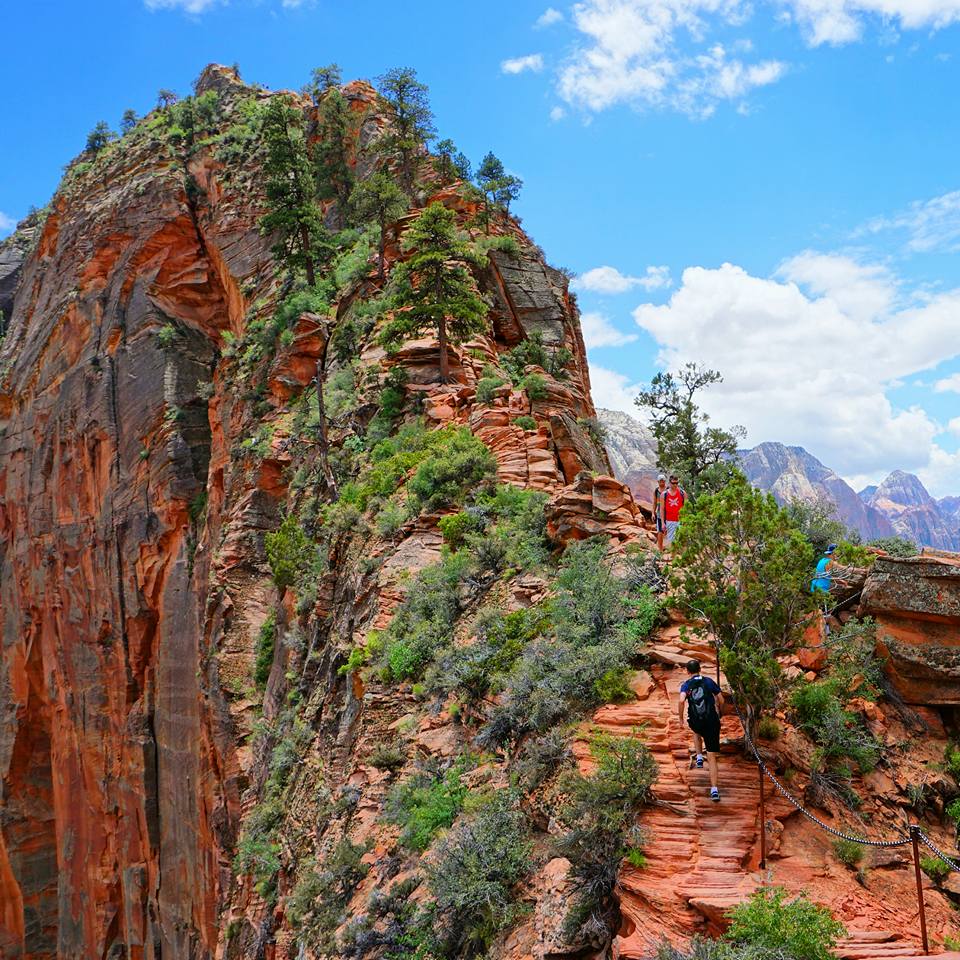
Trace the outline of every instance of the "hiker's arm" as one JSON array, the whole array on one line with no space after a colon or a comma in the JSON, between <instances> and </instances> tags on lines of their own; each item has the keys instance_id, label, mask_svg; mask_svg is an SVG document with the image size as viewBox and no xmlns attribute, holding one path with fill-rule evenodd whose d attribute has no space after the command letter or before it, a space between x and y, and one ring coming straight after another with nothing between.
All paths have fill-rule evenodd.
<instances>
[{"instance_id":1,"label":"hiker's arm","mask_svg":"<svg viewBox=\"0 0 960 960\"><path fill-rule=\"evenodd\" d=\"M717 710L718 716L721 712L724 704L724 698L722 692L718 692L715 696L715 703Z\"/></svg>"},{"instance_id":2,"label":"hiker's arm","mask_svg":"<svg viewBox=\"0 0 960 960\"><path fill-rule=\"evenodd\" d=\"M683 722L684 718L684 709L686 697L686 693L684 692L680 694L678 706L678 715L681 722Z\"/></svg>"}]
</instances>

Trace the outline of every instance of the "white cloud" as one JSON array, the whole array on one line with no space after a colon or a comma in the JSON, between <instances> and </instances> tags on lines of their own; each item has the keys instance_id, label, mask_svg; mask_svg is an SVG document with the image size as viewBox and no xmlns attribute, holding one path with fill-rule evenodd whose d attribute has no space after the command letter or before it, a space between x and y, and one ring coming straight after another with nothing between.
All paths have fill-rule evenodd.
<instances>
[{"instance_id":1,"label":"white cloud","mask_svg":"<svg viewBox=\"0 0 960 960\"><path fill-rule=\"evenodd\" d=\"M640 390L640 384L632 384L628 377L604 367L590 363L591 394L595 407L618 410L637 416L638 410L634 401Z\"/></svg>"},{"instance_id":2,"label":"white cloud","mask_svg":"<svg viewBox=\"0 0 960 960\"><path fill-rule=\"evenodd\" d=\"M501 62L501 69L503 73L510 74L517 74L527 71L538 72L542 70L543 66L543 59L541 54L538 53L506 60Z\"/></svg>"},{"instance_id":3,"label":"white cloud","mask_svg":"<svg viewBox=\"0 0 960 960\"><path fill-rule=\"evenodd\" d=\"M672 284L669 268L665 266L648 266L644 276L638 277L624 275L614 267L606 265L589 270L577 277L573 284L575 288L603 294L618 294L626 292L636 287L641 287L650 290L668 287Z\"/></svg>"},{"instance_id":4,"label":"white cloud","mask_svg":"<svg viewBox=\"0 0 960 960\"><path fill-rule=\"evenodd\" d=\"M2 211L0 211L0 231L10 231L14 229L17 221Z\"/></svg>"},{"instance_id":5,"label":"white cloud","mask_svg":"<svg viewBox=\"0 0 960 960\"><path fill-rule=\"evenodd\" d=\"M934 387L935 392L941 393L946 392L953 392L960 393L960 373L955 373L948 377L939 380L935 382Z\"/></svg>"},{"instance_id":6,"label":"white cloud","mask_svg":"<svg viewBox=\"0 0 960 960\"><path fill-rule=\"evenodd\" d=\"M960 250L960 191L952 191L928 200L914 202L905 210L890 217L875 218L856 231L854 236L890 232L904 233L906 249L916 252L944 251L953 252Z\"/></svg>"},{"instance_id":7,"label":"white cloud","mask_svg":"<svg viewBox=\"0 0 960 960\"><path fill-rule=\"evenodd\" d=\"M715 43L696 54L681 53L679 46L681 38L700 45L709 27L708 18L735 25L749 16L750 6L740 0L584 0L573 7L574 24L585 39L559 72L558 90L567 103L596 111L621 103L641 106L674 108L698 116L708 116L721 101L739 98L757 87L773 83L782 76L786 67L775 60L748 64L737 58L730 59L724 46ZM747 52L747 46L739 42L734 45L741 52Z\"/></svg>"},{"instance_id":8,"label":"white cloud","mask_svg":"<svg viewBox=\"0 0 960 960\"><path fill-rule=\"evenodd\" d=\"M199 14L218 4L221 0L144 0L145 6L150 10L175 9L182 9L184 12L192 14Z\"/></svg>"},{"instance_id":9,"label":"white cloud","mask_svg":"<svg viewBox=\"0 0 960 960\"><path fill-rule=\"evenodd\" d=\"M565 110L559 106L554 106L551 110L549 116L552 121L556 122L562 119L566 116Z\"/></svg>"},{"instance_id":10,"label":"white cloud","mask_svg":"<svg viewBox=\"0 0 960 960\"><path fill-rule=\"evenodd\" d=\"M549 6L540 16L535 23L535 28L544 28L555 24L564 20L564 16L562 12Z\"/></svg>"},{"instance_id":11,"label":"white cloud","mask_svg":"<svg viewBox=\"0 0 960 960\"><path fill-rule=\"evenodd\" d=\"M827 43L837 45L861 39L867 20L876 20L880 25L895 26L902 30L942 28L960 20L960 0L785 0L784 5L789 16L799 24L808 43L815 46Z\"/></svg>"},{"instance_id":12,"label":"white cloud","mask_svg":"<svg viewBox=\"0 0 960 960\"><path fill-rule=\"evenodd\" d=\"M917 472L936 489L960 489L954 461L932 441L941 428L918 406L896 409L885 394L891 384L903 377L931 368L960 353L960 341L949 335L960 308L960 289L917 302L897 297L898 281L882 268L860 265L848 258L807 252L785 262L773 278L756 277L729 263L715 269L692 267L683 272L682 284L665 305L643 304L633 312L637 323L661 344L660 362L670 369L689 361L703 362L721 371L726 380L703 394L703 407L720 424L743 423L751 444L770 439L803 446L843 475L881 475L894 467Z\"/></svg>"},{"instance_id":13,"label":"white cloud","mask_svg":"<svg viewBox=\"0 0 960 960\"><path fill-rule=\"evenodd\" d=\"M585 344L588 349L613 346L621 346L637 340L638 334L626 334L614 327L607 317L597 312L586 312L581 315L581 326Z\"/></svg>"},{"instance_id":14,"label":"white cloud","mask_svg":"<svg viewBox=\"0 0 960 960\"><path fill-rule=\"evenodd\" d=\"M950 420L947 425L947 431L954 434L960 438L960 417L957 417Z\"/></svg>"}]
</instances>

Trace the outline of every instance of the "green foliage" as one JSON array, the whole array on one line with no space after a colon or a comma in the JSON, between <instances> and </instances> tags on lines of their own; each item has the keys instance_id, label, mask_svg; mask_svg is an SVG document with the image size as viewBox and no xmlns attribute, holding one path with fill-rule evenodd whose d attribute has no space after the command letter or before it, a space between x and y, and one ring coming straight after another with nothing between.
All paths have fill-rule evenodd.
<instances>
[{"instance_id":1,"label":"green foliage","mask_svg":"<svg viewBox=\"0 0 960 960\"><path fill-rule=\"evenodd\" d=\"M85 151L94 156L101 152L108 144L116 138L116 134L112 131L107 123L101 120L95 126L87 136Z\"/></svg>"},{"instance_id":2,"label":"green foliage","mask_svg":"<svg viewBox=\"0 0 960 960\"><path fill-rule=\"evenodd\" d=\"M311 97L315 105L319 105L327 93L334 89L342 83L342 72L340 66L334 62L320 67L314 68L311 73L311 80L303 87L303 93Z\"/></svg>"},{"instance_id":3,"label":"green foliage","mask_svg":"<svg viewBox=\"0 0 960 960\"><path fill-rule=\"evenodd\" d=\"M389 819L401 826L400 842L411 850L425 851L439 830L450 826L462 808L469 789L460 779L467 768L465 760L461 760L441 775L420 773L397 785L388 796L386 807Z\"/></svg>"},{"instance_id":4,"label":"green foliage","mask_svg":"<svg viewBox=\"0 0 960 960\"><path fill-rule=\"evenodd\" d=\"M811 545L815 555L819 556L824 552L828 545L836 543L847 534L846 527L836 516L836 505L828 499L820 498L812 502L798 499L791 500L783 509Z\"/></svg>"},{"instance_id":5,"label":"green foliage","mask_svg":"<svg viewBox=\"0 0 960 960\"><path fill-rule=\"evenodd\" d=\"M440 957L483 956L496 935L514 922L522 914L513 888L529 873L532 843L529 839L529 829L516 797L511 791L501 791L489 798L464 822L458 825L438 846L435 858L427 868L427 881L436 901L435 935Z\"/></svg>"},{"instance_id":6,"label":"green foliage","mask_svg":"<svg viewBox=\"0 0 960 960\"><path fill-rule=\"evenodd\" d=\"M266 534L264 539L267 556L276 586L281 591L295 584L303 574L305 569L309 569L316 554L316 548L305 533L295 515L289 514L282 522L278 530Z\"/></svg>"},{"instance_id":7,"label":"green foliage","mask_svg":"<svg viewBox=\"0 0 960 960\"><path fill-rule=\"evenodd\" d=\"M557 815L564 831L558 841L558 853L571 861L570 876L575 886L575 898L565 921L565 934L570 941L585 931L607 931L614 912L613 890L621 860L632 850L634 859L641 854L642 837L633 827L636 816L652 797L652 787L658 776L658 767L649 749L638 736L622 737L597 732L590 740L590 752L596 766L588 777L574 770L564 774L560 786L567 799Z\"/></svg>"},{"instance_id":8,"label":"green foliage","mask_svg":"<svg viewBox=\"0 0 960 960\"><path fill-rule=\"evenodd\" d=\"M316 139L313 145L312 157L316 181L317 196L321 200L337 200L342 213L346 211L353 186L353 173L349 162L353 135L353 122L348 102L337 88L331 86L322 96L318 104L316 124Z\"/></svg>"},{"instance_id":9,"label":"green foliage","mask_svg":"<svg viewBox=\"0 0 960 960\"><path fill-rule=\"evenodd\" d=\"M345 921L345 908L356 888L367 874L369 867L360 860L367 850L367 846L353 843L345 836L333 848L320 867L314 860L307 861L298 872L298 880L285 906L287 916L293 929L297 931L300 941L308 947L329 954L336 953L335 931Z\"/></svg>"},{"instance_id":10,"label":"green foliage","mask_svg":"<svg viewBox=\"0 0 960 960\"><path fill-rule=\"evenodd\" d=\"M380 138L377 145L382 152L396 161L399 169L401 184L408 195L412 196L420 162L420 147L435 137L433 116L429 103L427 86L419 81L415 70L411 68L393 68L377 78L378 89L390 122L388 129Z\"/></svg>"},{"instance_id":11,"label":"green foliage","mask_svg":"<svg viewBox=\"0 0 960 960\"><path fill-rule=\"evenodd\" d=\"M469 181L471 177L471 165L469 160L456 146L451 139L442 139L436 145L436 152L434 160L434 167L442 185L446 186L457 180Z\"/></svg>"},{"instance_id":12,"label":"green foliage","mask_svg":"<svg viewBox=\"0 0 960 960\"><path fill-rule=\"evenodd\" d=\"M756 734L758 738L768 740L775 740L779 738L781 731L779 723L775 718L768 716L763 716L758 720L756 728Z\"/></svg>"},{"instance_id":13,"label":"green foliage","mask_svg":"<svg viewBox=\"0 0 960 960\"><path fill-rule=\"evenodd\" d=\"M630 671L626 669L610 669L594 682L594 687L598 701L602 703L624 703L635 699L635 695L629 684Z\"/></svg>"},{"instance_id":14,"label":"green foliage","mask_svg":"<svg viewBox=\"0 0 960 960\"><path fill-rule=\"evenodd\" d=\"M519 383L518 387L526 393L528 398L532 402L537 402L547 399L549 393L545 379L540 375L536 373L527 374Z\"/></svg>"},{"instance_id":15,"label":"green foliage","mask_svg":"<svg viewBox=\"0 0 960 960\"><path fill-rule=\"evenodd\" d=\"M502 162L491 151L481 161L476 176L477 185L483 195L484 203L482 218L486 230L488 233L491 217L494 210L509 211L510 203L518 196L523 184L522 179L507 173Z\"/></svg>"},{"instance_id":16,"label":"green foliage","mask_svg":"<svg viewBox=\"0 0 960 960\"><path fill-rule=\"evenodd\" d=\"M537 421L532 416L526 415L521 415L513 419L513 424L526 431L533 431L537 429Z\"/></svg>"},{"instance_id":17,"label":"green foliage","mask_svg":"<svg viewBox=\"0 0 960 960\"><path fill-rule=\"evenodd\" d=\"M960 749L954 743L950 743L945 747L944 756L944 770L948 773L956 780L960 781Z\"/></svg>"},{"instance_id":18,"label":"green foliage","mask_svg":"<svg viewBox=\"0 0 960 960\"><path fill-rule=\"evenodd\" d=\"M626 853L626 859L635 869L644 869L648 864L647 857L640 848L630 847Z\"/></svg>"},{"instance_id":19,"label":"green foliage","mask_svg":"<svg viewBox=\"0 0 960 960\"><path fill-rule=\"evenodd\" d=\"M379 743L370 754L369 761L371 765L380 770L395 771L403 767L407 759L407 754L399 743Z\"/></svg>"},{"instance_id":20,"label":"green foliage","mask_svg":"<svg viewBox=\"0 0 960 960\"><path fill-rule=\"evenodd\" d=\"M861 568L872 566L876 559L876 555L872 553L864 547L853 543L846 539L841 539L833 556L835 562L842 565Z\"/></svg>"},{"instance_id":21,"label":"green foliage","mask_svg":"<svg viewBox=\"0 0 960 960\"><path fill-rule=\"evenodd\" d=\"M446 543L455 550L462 546L467 535L478 528L479 521L476 515L466 512L461 512L445 516L438 521L438 527Z\"/></svg>"},{"instance_id":22,"label":"green foliage","mask_svg":"<svg viewBox=\"0 0 960 960\"><path fill-rule=\"evenodd\" d=\"M388 371L381 389L378 400L378 411L368 427L367 436L369 442L378 443L388 437L397 418L401 415L406 399L406 391L405 386L408 376L405 369L401 366L395 366Z\"/></svg>"},{"instance_id":23,"label":"green foliage","mask_svg":"<svg viewBox=\"0 0 960 960\"><path fill-rule=\"evenodd\" d=\"M721 664L736 698L755 713L772 706L777 699L782 673L776 657L791 648L802 630L802 619L813 603L806 587L813 561L811 547L771 495L753 489L738 470L718 493L701 497L695 509L683 508L682 522L673 545L673 565L670 581L681 609L700 625L693 629L700 635L711 634L720 644Z\"/></svg>"},{"instance_id":24,"label":"green foliage","mask_svg":"<svg viewBox=\"0 0 960 960\"><path fill-rule=\"evenodd\" d=\"M828 909L811 903L803 893L788 902L784 888L760 888L746 901L733 908L728 914L731 923L724 937L730 942L768 951L775 956L778 950L793 960L832 960L832 950L838 938L845 935L844 926L833 919Z\"/></svg>"},{"instance_id":25,"label":"green foliage","mask_svg":"<svg viewBox=\"0 0 960 960\"><path fill-rule=\"evenodd\" d=\"M254 673L254 680L257 688L262 690L266 685L273 664L277 631L275 612L271 611L261 626L257 637Z\"/></svg>"},{"instance_id":26,"label":"green foliage","mask_svg":"<svg viewBox=\"0 0 960 960\"><path fill-rule=\"evenodd\" d=\"M157 340L160 346L165 349L171 347L176 338L176 328L170 323L166 323L157 333Z\"/></svg>"},{"instance_id":27,"label":"green foliage","mask_svg":"<svg viewBox=\"0 0 960 960\"><path fill-rule=\"evenodd\" d=\"M441 380L446 383L448 375L447 343L460 343L486 328L488 305L479 291L471 269L486 266L486 259L456 227L456 213L434 202L405 231L402 247L409 257L394 268L390 282L390 299L396 313L381 331L381 342L389 349L396 349L404 342L429 330L436 330L439 338Z\"/></svg>"},{"instance_id":28,"label":"green foliage","mask_svg":"<svg viewBox=\"0 0 960 960\"><path fill-rule=\"evenodd\" d=\"M506 381L499 377L495 376L484 376L476 383L476 402L479 404L488 404L492 402L495 395L495 391L504 385Z\"/></svg>"},{"instance_id":29,"label":"green foliage","mask_svg":"<svg viewBox=\"0 0 960 960\"><path fill-rule=\"evenodd\" d=\"M355 185L349 199L349 205L359 222L375 224L377 229L378 269L377 278L384 279L384 256L386 227L407 212L407 202L402 191L394 179L385 171L374 173Z\"/></svg>"},{"instance_id":30,"label":"green foliage","mask_svg":"<svg viewBox=\"0 0 960 960\"><path fill-rule=\"evenodd\" d=\"M892 557L901 558L909 558L918 555L919 551L917 545L912 541L906 538L898 536L891 536L876 539L869 541L868 546L882 550Z\"/></svg>"},{"instance_id":31,"label":"green foliage","mask_svg":"<svg viewBox=\"0 0 960 960\"><path fill-rule=\"evenodd\" d=\"M485 255L493 251L501 252L513 259L519 259L521 252L521 246L515 237L511 235L499 235L495 236L485 236L478 239L477 246Z\"/></svg>"},{"instance_id":32,"label":"green foliage","mask_svg":"<svg viewBox=\"0 0 960 960\"><path fill-rule=\"evenodd\" d=\"M408 489L422 509L434 510L460 503L467 493L491 482L496 472L496 462L488 447L465 428L452 430L447 442L432 456L422 461L408 484Z\"/></svg>"},{"instance_id":33,"label":"green foliage","mask_svg":"<svg viewBox=\"0 0 960 960\"><path fill-rule=\"evenodd\" d=\"M230 114L235 121L225 130L213 139L216 145L215 158L224 165L224 176L229 178L233 171L244 169L251 157L261 149L263 121L269 105L253 96L243 99L234 104Z\"/></svg>"},{"instance_id":34,"label":"green foliage","mask_svg":"<svg viewBox=\"0 0 960 960\"><path fill-rule=\"evenodd\" d=\"M125 136L133 131L139 121L139 118L134 110L129 108L123 112L120 124L121 135Z\"/></svg>"},{"instance_id":35,"label":"green foliage","mask_svg":"<svg viewBox=\"0 0 960 960\"><path fill-rule=\"evenodd\" d=\"M935 884L940 885L951 872L951 867L938 857L934 856L923 856L920 860L920 866L923 871Z\"/></svg>"},{"instance_id":36,"label":"green foliage","mask_svg":"<svg viewBox=\"0 0 960 960\"><path fill-rule=\"evenodd\" d=\"M528 366L538 366L556 379L561 380L567 377L566 367L572 359L572 355L566 347L554 348L546 346L541 333L537 331L519 343L516 347L500 356L499 361L514 383L521 383Z\"/></svg>"},{"instance_id":37,"label":"green foliage","mask_svg":"<svg viewBox=\"0 0 960 960\"><path fill-rule=\"evenodd\" d=\"M946 934L944 936L944 946L946 950L953 951L960 951L960 935Z\"/></svg>"},{"instance_id":38,"label":"green foliage","mask_svg":"<svg viewBox=\"0 0 960 960\"><path fill-rule=\"evenodd\" d=\"M729 431L707 425L710 419L697 406L694 399L699 390L722 380L721 374L689 362L678 374L658 373L647 387L641 391L635 402L640 409L648 412L651 429L657 442L659 467L678 474L688 493L696 497L702 492L718 491L726 483L734 466L738 439L744 435L743 428L735 427Z\"/></svg>"},{"instance_id":39,"label":"green foliage","mask_svg":"<svg viewBox=\"0 0 960 960\"><path fill-rule=\"evenodd\" d=\"M855 868L859 866L863 859L864 853L864 849L862 845L853 840L841 838L833 841L833 849L837 859L848 867Z\"/></svg>"},{"instance_id":40,"label":"green foliage","mask_svg":"<svg viewBox=\"0 0 960 960\"><path fill-rule=\"evenodd\" d=\"M268 155L264 164L265 184L268 211L260 221L264 232L275 236L273 252L291 271L304 270L309 287L316 285L316 263L327 258L331 252L330 242L316 199L316 187L303 128L303 115L285 95L274 95L270 99L263 118L262 129Z\"/></svg>"}]
</instances>

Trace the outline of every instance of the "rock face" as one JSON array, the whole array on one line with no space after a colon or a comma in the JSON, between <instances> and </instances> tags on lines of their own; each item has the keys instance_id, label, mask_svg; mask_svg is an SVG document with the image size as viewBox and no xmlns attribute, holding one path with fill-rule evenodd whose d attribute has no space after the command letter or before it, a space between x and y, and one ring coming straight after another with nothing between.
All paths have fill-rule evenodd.
<instances>
[{"instance_id":1,"label":"rock face","mask_svg":"<svg viewBox=\"0 0 960 960\"><path fill-rule=\"evenodd\" d=\"M656 442L648 427L630 415L619 411L600 409L596 411L605 431L605 443L615 477L627 484L638 498L646 502L650 502L658 471Z\"/></svg>"},{"instance_id":2,"label":"rock face","mask_svg":"<svg viewBox=\"0 0 960 960\"><path fill-rule=\"evenodd\" d=\"M882 513L862 500L844 480L801 447L787 446L780 443L767 442L740 453L740 460L748 479L756 486L772 493L781 504L797 499L809 503L824 500L835 504L838 518L847 526L859 531L867 539L893 535L893 527Z\"/></svg>"},{"instance_id":3,"label":"rock face","mask_svg":"<svg viewBox=\"0 0 960 960\"><path fill-rule=\"evenodd\" d=\"M943 550L960 550L960 519L957 515L955 502L959 498L947 498L939 502L930 496L917 476L898 470L891 473L878 488L869 488L860 494L868 506L883 513L896 533L920 545Z\"/></svg>"},{"instance_id":4,"label":"rock face","mask_svg":"<svg viewBox=\"0 0 960 960\"><path fill-rule=\"evenodd\" d=\"M38 235L42 218L39 214L33 214L18 224L15 232L0 243L0 337L4 335L12 313L14 296L21 274L23 264L31 247Z\"/></svg>"},{"instance_id":5,"label":"rock face","mask_svg":"<svg viewBox=\"0 0 960 960\"><path fill-rule=\"evenodd\" d=\"M903 699L912 704L960 704L960 555L939 555L906 559L878 558L864 588L859 613L877 619L879 651L888 657L888 673Z\"/></svg>"}]
</instances>

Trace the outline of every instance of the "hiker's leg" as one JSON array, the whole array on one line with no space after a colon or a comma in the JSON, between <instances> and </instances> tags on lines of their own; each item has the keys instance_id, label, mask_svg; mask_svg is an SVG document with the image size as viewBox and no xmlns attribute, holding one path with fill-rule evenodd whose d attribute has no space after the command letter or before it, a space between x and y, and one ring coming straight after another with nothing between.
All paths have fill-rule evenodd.
<instances>
[{"instance_id":1,"label":"hiker's leg","mask_svg":"<svg viewBox=\"0 0 960 960\"><path fill-rule=\"evenodd\" d=\"M693 732L694 747L694 751L697 756L701 756L703 753L703 744L701 735L699 733Z\"/></svg>"},{"instance_id":2,"label":"hiker's leg","mask_svg":"<svg viewBox=\"0 0 960 960\"><path fill-rule=\"evenodd\" d=\"M710 751L707 754L707 759L711 784L711 787L716 788L718 787L718 753Z\"/></svg>"}]
</instances>

